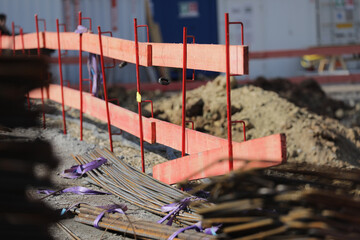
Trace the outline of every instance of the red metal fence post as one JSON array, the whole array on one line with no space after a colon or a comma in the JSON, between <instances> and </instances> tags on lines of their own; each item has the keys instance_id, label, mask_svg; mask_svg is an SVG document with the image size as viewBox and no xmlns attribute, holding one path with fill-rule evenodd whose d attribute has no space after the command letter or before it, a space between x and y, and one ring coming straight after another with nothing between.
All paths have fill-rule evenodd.
<instances>
[{"instance_id":1,"label":"red metal fence post","mask_svg":"<svg viewBox=\"0 0 360 240\"><path fill-rule=\"evenodd\" d=\"M110 143L110 150L113 152L112 136L111 129L110 115L109 111L108 100L107 90L106 83L106 77L105 70L103 53L102 42L102 38L101 34L102 34L100 26L98 26L99 43L100 49L100 55L101 65L103 80L104 95L106 106L106 110L108 126L109 139Z\"/></svg>"},{"instance_id":2,"label":"red metal fence post","mask_svg":"<svg viewBox=\"0 0 360 240\"><path fill-rule=\"evenodd\" d=\"M36 32L37 34L37 51L39 58L41 55L40 44L39 31L38 20L39 22L38 16L36 13L35 15ZM41 87L41 93L42 109L43 127L44 130L46 127L46 121L44 107L44 98L43 87ZM44 29L46 32L46 25L44 25Z\"/></svg>"},{"instance_id":3,"label":"red metal fence post","mask_svg":"<svg viewBox=\"0 0 360 240\"><path fill-rule=\"evenodd\" d=\"M231 99L230 76L237 76L239 75L233 74L231 74L230 69L230 48L229 29L229 25L232 24L240 24L242 33L241 38L241 43L243 46L244 42L244 38L243 23L241 22L229 22L229 14L225 12L225 33L226 55L226 80L227 102L227 111L228 133L228 138L229 160L229 171L233 170L233 159L232 138L232 126L231 126L233 122L231 120ZM246 137L244 137L245 141Z\"/></svg>"},{"instance_id":4,"label":"red metal fence post","mask_svg":"<svg viewBox=\"0 0 360 240\"><path fill-rule=\"evenodd\" d=\"M61 54L60 40L59 25L59 19L56 19L57 38L58 40L58 62L59 68L60 82L61 90L62 108L63 126L63 130L64 134L67 134L66 127L66 120L64 102L63 84L62 63Z\"/></svg>"},{"instance_id":5,"label":"red metal fence post","mask_svg":"<svg viewBox=\"0 0 360 240\"><path fill-rule=\"evenodd\" d=\"M228 148L229 166L229 170L232 171L233 169L233 155L232 142L231 121L231 109L230 80L230 52L229 31L229 17L228 13L225 13L225 34L226 54L226 82L227 102L227 114L228 134Z\"/></svg>"},{"instance_id":6,"label":"red metal fence post","mask_svg":"<svg viewBox=\"0 0 360 240\"><path fill-rule=\"evenodd\" d=\"M83 105L82 86L82 81L83 83L82 74L82 35L80 32L79 37L79 82L80 100L80 139L82 142L83 138ZM78 16L78 25L81 25L82 23L82 13L83 12L79 11Z\"/></svg>"},{"instance_id":7,"label":"red metal fence post","mask_svg":"<svg viewBox=\"0 0 360 240\"><path fill-rule=\"evenodd\" d=\"M136 18L134 18L134 27L135 47L136 63L136 67L137 87L137 94L136 99L138 103L139 126L140 136L141 160L142 166L142 172L145 172L144 152L143 141L143 131L141 102L140 82L139 65L139 53L138 38L137 29L138 27Z\"/></svg>"},{"instance_id":8,"label":"red metal fence post","mask_svg":"<svg viewBox=\"0 0 360 240\"><path fill-rule=\"evenodd\" d=\"M182 86L182 157L186 156L185 155L185 127L186 109L186 79L187 59L187 28L185 27L183 27L183 67Z\"/></svg>"}]
</instances>

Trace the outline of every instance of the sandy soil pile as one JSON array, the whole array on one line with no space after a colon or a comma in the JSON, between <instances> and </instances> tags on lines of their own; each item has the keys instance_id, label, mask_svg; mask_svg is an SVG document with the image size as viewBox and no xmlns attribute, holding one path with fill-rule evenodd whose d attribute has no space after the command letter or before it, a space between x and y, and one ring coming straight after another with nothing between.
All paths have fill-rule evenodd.
<instances>
[{"instance_id":1,"label":"sandy soil pile","mask_svg":"<svg viewBox=\"0 0 360 240\"><path fill-rule=\"evenodd\" d=\"M303 107L299 107L275 93L255 86L244 86L236 89L236 81L232 78L232 120L246 120L246 139L253 139L277 133L286 133L287 139L288 162L307 162L315 164L327 164L338 167L360 166L360 127L347 128L337 120L326 116L342 107L341 103L333 110L325 109L322 116L312 113ZM209 133L223 138L227 138L226 103L226 86L224 77L220 77L197 89L187 92L187 106L186 115L188 120L193 120L197 130ZM161 99L154 102L155 117L181 125L181 93L170 97ZM242 125L238 124L233 126L233 141L243 141ZM311 101L303 106L320 104L314 96ZM321 110L321 106L317 106L316 108ZM146 106L148 111L150 106Z\"/></svg>"}]
</instances>

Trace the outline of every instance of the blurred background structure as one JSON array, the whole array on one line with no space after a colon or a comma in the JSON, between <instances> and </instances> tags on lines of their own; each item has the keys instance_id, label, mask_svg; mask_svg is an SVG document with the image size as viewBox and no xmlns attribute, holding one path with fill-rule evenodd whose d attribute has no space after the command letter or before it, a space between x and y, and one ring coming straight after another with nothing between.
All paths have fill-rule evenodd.
<instances>
[{"instance_id":1,"label":"blurred background structure","mask_svg":"<svg viewBox=\"0 0 360 240\"><path fill-rule=\"evenodd\" d=\"M261 76L268 78L281 77L328 75L339 75L358 74L360 67L359 53L360 35L360 0L231 0L174 0L170 1L152 0L49 0L1 0L0 5L1 12L7 15L7 25L9 29L12 21L23 28L25 32L35 32L34 13L47 20L47 31L56 31L54 19L58 18L67 25L67 31L75 31L77 24L77 13L81 10L84 17L91 17L93 21L93 30L96 34L96 28L99 24L104 31L113 31L113 36L130 40L134 40L133 23L133 18L137 18L139 24L149 24L151 41L160 42L176 43L182 41L182 27L187 25L189 34L195 36L197 43L208 44L224 44L224 13L229 12L231 21L242 21L244 25L245 45L249 45L250 53L250 75L242 78L251 79ZM302 56L297 51L296 55L293 50L309 49L320 46L324 47L347 46L348 51L344 54L325 55L306 57L304 64L300 64ZM135 67L132 63L124 68L108 70L107 75L110 83L135 83ZM78 81L78 65L74 64L65 66L63 70L65 79L76 85ZM141 80L153 83L161 75L153 68L143 68L141 72ZM240 44L241 30L240 26L234 24L230 29L231 44ZM269 55L269 51L281 51L284 56L273 58ZM146 30L139 30L139 41L146 41ZM198 72L198 77L211 77L215 74L207 72ZM327 72L326 64L331 66L332 57L335 66ZM53 66L53 74L56 80L58 74L57 67ZM171 78L177 78L178 74L172 70ZM349 54L349 44L352 49ZM331 52L331 48L326 49Z\"/></svg>"}]
</instances>

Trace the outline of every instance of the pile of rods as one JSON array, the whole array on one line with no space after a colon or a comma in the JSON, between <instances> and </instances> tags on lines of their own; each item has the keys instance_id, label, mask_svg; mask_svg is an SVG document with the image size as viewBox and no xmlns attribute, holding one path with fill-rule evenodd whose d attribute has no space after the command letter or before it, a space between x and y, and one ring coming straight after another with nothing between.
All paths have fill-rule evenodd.
<instances>
[{"instance_id":1,"label":"pile of rods","mask_svg":"<svg viewBox=\"0 0 360 240\"><path fill-rule=\"evenodd\" d=\"M234 172L228 175L211 179L210 183L198 187L195 191L202 189L210 192L210 200L217 205L197 211L202 215L203 228L214 224L222 223L221 233L217 236L226 239L269 239L273 240L294 239L347 239L351 240L360 239L360 170L346 170L321 166L286 164L281 166L244 172Z\"/></svg>"},{"instance_id":2,"label":"pile of rods","mask_svg":"<svg viewBox=\"0 0 360 240\"><path fill-rule=\"evenodd\" d=\"M99 222L97 226L103 229L110 230L122 233L130 237L136 238L147 239L162 239L166 240L175 232L180 229L179 228L153 222L136 219L130 216L118 213L106 213ZM104 211L103 209L85 204L80 204L80 208L74 208L72 211L77 215L75 221L92 226L94 222L98 215ZM175 239L199 240L202 239L215 239L215 236L209 235L191 230L193 231L187 231L179 234Z\"/></svg>"},{"instance_id":3,"label":"pile of rods","mask_svg":"<svg viewBox=\"0 0 360 240\"><path fill-rule=\"evenodd\" d=\"M122 199L143 209L161 216L164 216L168 214L161 211L161 207L168 204L176 202L192 195L163 183L140 171L124 163L120 158L116 157L113 153L106 149L104 150L97 149L88 154L74 156L74 158L78 164L86 164L100 157L106 158L108 162L97 169L88 172L89 182L100 187ZM188 207L187 211L181 211L176 218L177 221L186 225L192 225L200 220L200 216L196 213L199 207L207 207L211 205L200 200L196 208Z\"/></svg>"}]
</instances>

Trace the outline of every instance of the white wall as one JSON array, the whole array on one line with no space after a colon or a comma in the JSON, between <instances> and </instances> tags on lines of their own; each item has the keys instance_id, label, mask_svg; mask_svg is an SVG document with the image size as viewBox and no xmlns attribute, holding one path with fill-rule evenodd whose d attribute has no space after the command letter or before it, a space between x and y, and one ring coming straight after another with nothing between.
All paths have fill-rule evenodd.
<instances>
[{"instance_id":1,"label":"white wall","mask_svg":"<svg viewBox=\"0 0 360 240\"><path fill-rule=\"evenodd\" d=\"M117 14L117 19L112 18L111 0L0 0L0 13L5 13L7 16L7 26L11 32L11 22L14 21L16 25L22 26L25 32L36 32L34 15L38 14L39 18L46 18L47 31L56 32L56 18L59 18L60 23L70 23L67 27L67 31L74 31L77 25L78 11L81 10L83 17L92 17L92 31L97 34L97 26L100 25L102 31L108 31L112 30L113 26L117 26L117 31L113 32L113 36L131 40L134 40L134 30L133 19L137 18L139 24L146 24L145 13L145 4L144 0L117 0L117 6L115 10ZM135 64L127 64L129 65L122 69L115 68L106 70L107 81L110 83L119 82L125 83L128 82L136 82ZM63 71L64 79L69 80L74 84L79 84L78 65L63 65ZM152 73L151 69L140 68L141 81L149 81L149 72ZM56 64L50 67L55 80L59 81L58 67ZM146 41L146 33L144 29L139 29L139 41ZM86 62L83 68L83 78L88 78ZM77 55L77 51L70 51L68 55ZM40 22L40 31L43 31L43 27ZM84 20L83 24L88 26L88 22ZM66 10L66 3L70 7ZM57 57L56 53L52 55ZM115 19L116 23L112 23ZM68 21L66 16L69 16Z\"/></svg>"},{"instance_id":2,"label":"white wall","mask_svg":"<svg viewBox=\"0 0 360 240\"><path fill-rule=\"evenodd\" d=\"M224 44L224 13L228 11L230 21L242 21L244 24L244 32L245 44L249 46L250 51L263 51L274 50L297 49L309 47L313 46L317 44L316 22L316 7L315 0L222 0L218 0L218 15L219 37L220 43ZM270 78L277 77L287 77L301 74L302 70L299 64L299 58L282 58L278 59L258 60L251 60L249 67L250 72L249 77L254 78L260 76L265 76ZM240 28L231 24L230 31L231 44L240 44Z\"/></svg>"}]
</instances>

